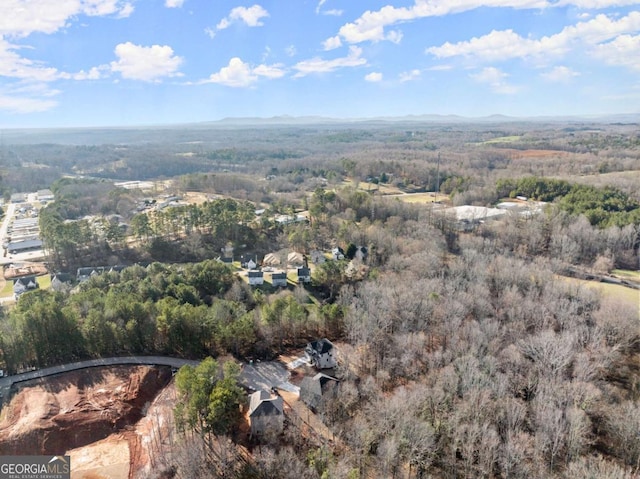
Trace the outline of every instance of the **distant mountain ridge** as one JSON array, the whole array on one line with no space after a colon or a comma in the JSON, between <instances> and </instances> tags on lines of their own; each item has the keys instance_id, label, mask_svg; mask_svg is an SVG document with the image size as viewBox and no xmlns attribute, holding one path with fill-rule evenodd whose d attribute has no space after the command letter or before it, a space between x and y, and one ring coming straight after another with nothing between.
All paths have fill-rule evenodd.
<instances>
[{"instance_id":1,"label":"distant mountain ridge","mask_svg":"<svg viewBox=\"0 0 640 479\"><path fill-rule=\"evenodd\" d=\"M640 112L623 114L597 115L538 116L524 117L511 116L500 114L476 117L469 117L452 114L447 115L435 114L369 117L361 117L343 118L316 116L297 116L284 115L269 117L229 117L218 120L199 123L201 125L222 125L236 126L259 125L294 125L369 123L414 123L425 122L448 123L492 123L515 122L600 122L609 123L613 122L630 123L640 122Z\"/></svg>"}]
</instances>

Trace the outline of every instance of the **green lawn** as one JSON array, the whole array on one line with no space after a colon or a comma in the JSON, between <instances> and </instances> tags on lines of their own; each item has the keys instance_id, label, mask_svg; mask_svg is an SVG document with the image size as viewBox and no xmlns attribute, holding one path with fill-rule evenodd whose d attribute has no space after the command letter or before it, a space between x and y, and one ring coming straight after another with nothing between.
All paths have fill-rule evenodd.
<instances>
[{"instance_id":1,"label":"green lawn","mask_svg":"<svg viewBox=\"0 0 640 479\"><path fill-rule=\"evenodd\" d=\"M612 271L612 274L621 278L634 281L640 281L640 271L630 270L625 270L617 269Z\"/></svg>"},{"instance_id":2,"label":"green lawn","mask_svg":"<svg viewBox=\"0 0 640 479\"><path fill-rule=\"evenodd\" d=\"M11 280L7 280L5 286L0 293L0 297L8 297L13 296L13 281Z\"/></svg>"},{"instance_id":3,"label":"green lawn","mask_svg":"<svg viewBox=\"0 0 640 479\"><path fill-rule=\"evenodd\" d=\"M37 282L40 289L49 289L51 286L51 279L50 275L46 274L37 277ZM4 288L0 292L0 297L9 297L13 296L13 280L10 279L6 281Z\"/></svg>"}]
</instances>

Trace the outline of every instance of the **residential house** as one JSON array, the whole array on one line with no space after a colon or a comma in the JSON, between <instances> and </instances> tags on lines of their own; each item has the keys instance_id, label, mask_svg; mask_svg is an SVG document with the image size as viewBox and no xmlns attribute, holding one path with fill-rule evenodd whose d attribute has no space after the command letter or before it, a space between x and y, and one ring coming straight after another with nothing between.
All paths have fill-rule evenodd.
<instances>
[{"instance_id":1,"label":"residential house","mask_svg":"<svg viewBox=\"0 0 640 479\"><path fill-rule=\"evenodd\" d=\"M250 270L252 270L256 268L257 267L257 263L252 259L248 259L250 260L246 263L246 268Z\"/></svg>"},{"instance_id":2,"label":"residential house","mask_svg":"<svg viewBox=\"0 0 640 479\"><path fill-rule=\"evenodd\" d=\"M116 265L112 266L85 267L78 268L76 276L78 282L83 282L88 280L93 276L111 272L120 272L127 267L124 265Z\"/></svg>"},{"instance_id":3,"label":"residential house","mask_svg":"<svg viewBox=\"0 0 640 479\"><path fill-rule=\"evenodd\" d=\"M326 260L326 258L323 252L318 250L313 250L310 254L312 263L319 265L319 264L323 264Z\"/></svg>"},{"instance_id":4,"label":"residential house","mask_svg":"<svg viewBox=\"0 0 640 479\"><path fill-rule=\"evenodd\" d=\"M287 260L287 264L291 267L300 267L305 266L305 259L304 255L298 252L290 252L288 255Z\"/></svg>"},{"instance_id":5,"label":"residential house","mask_svg":"<svg viewBox=\"0 0 640 479\"><path fill-rule=\"evenodd\" d=\"M279 434L283 431L284 423L284 416L283 399L279 396L271 395L268 391L260 390L250 394L249 418L252 437L257 437L275 434Z\"/></svg>"},{"instance_id":6,"label":"residential house","mask_svg":"<svg viewBox=\"0 0 640 479\"><path fill-rule=\"evenodd\" d=\"M249 285L262 285L264 282L264 273L261 271L254 270L248 272L248 279Z\"/></svg>"},{"instance_id":7,"label":"residential house","mask_svg":"<svg viewBox=\"0 0 640 479\"><path fill-rule=\"evenodd\" d=\"M276 273L272 273L271 278L272 276L272 286L275 287L286 287L287 285L287 274L284 272L280 272Z\"/></svg>"},{"instance_id":8,"label":"residential house","mask_svg":"<svg viewBox=\"0 0 640 479\"><path fill-rule=\"evenodd\" d=\"M76 275L78 282L84 282L88 280L93 276L101 274L105 271L103 267L82 267L77 269L77 275Z\"/></svg>"},{"instance_id":9,"label":"residential house","mask_svg":"<svg viewBox=\"0 0 640 479\"><path fill-rule=\"evenodd\" d=\"M53 201L54 199L54 195L52 191L48 189L44 189L42 190L38 190L37 193L37 197L38 201L44 202L49 201Z\"/></svg>"},{"instance_id":10,"label":"residential house","mask_svg":"<svg viewBox=\"0 0 640 479\"><path fill-rule=\"evenodd\" d=\"M14 279L13 291L15 299L25 292L37 289L39 288L36 277L34 276L26 276L18 278Z\"/></svg>"},{"instance_id":11,"label":"residential house","mask_svg":"<svg viewBox=\"0 0 640 479\"><path fill-rule=\"evenodd\" d=\"M309 377L304 378L300 386L300 399L314 411L320 406L323 400L330 400L335 399L336 390L340 382L335 378L322 373L317 373L313 378Z\"/></svg>"},{"instance_id":12,"label":"residential house","mask_svg":"<svg viewBox=\"0 0 640 479\"><path fill-rule=\"evenodd\" d=\"M345 257L345 253L343 249L339 247L336 247L332 249L331 253L334 260L343 260Z\"/></svg>"},{"instance_id":13,"label":"residential house","mask_svg":"<svg viewBox=\"0 0 640 479\"><path fill-rule=\"evenodd\" d=\"M51 290L58 292L65 292L70 290L72 286L73 278L72 274L64 273L55 273L50 275L51 277Z\"/></svg>"},{"instance_id":14,"label":"residential house","mask_svg":"<svg viewBox=\"0 0 640 479\"><path fill-rule=\"evenodd\" d=\"M368 253L368 249L364 246L358 246L355 253L354 258L359 260L361 261L365 261L367 257Z\"/></svg>"},{"instance_id":15,"label":"residential house","mask_svg":"<svg viewBox=\"0 0 640 479\"><path fill-rule=\"evenodd\" d=\"M11 203L22 203L26 201L26 195L23 193L15 193L11 195L10 199Z\"/></svg>"},{"instance_id":16,"label":"residential house","mask_svg":"<svg viewBox=\"0 0 640 479\"><path fill-rule=\"evenodd\" d=\"M307 267L301 267L297 269L298 283L310 283L311 281L311 272L309 268Z\"/></svg>"},{"instance_id":17,"label":"residential house","mask_svg":"<svg viewBox=\"0 0 640 479\"><path fill-rule=\"evenodd\" d=\"M334 368L337 364L337 354L334 346L327 338L313 341L307 344L305 348L305 356L308 362L310 363L318 369Z\"/></svg>"},{"instance_id":18,"label":"residential house","mask_svg":"<svg viewBox=\"0 0 640 479\"><path fill-rule=\"evenodd\" d=\"M280 265L280 260L276 254L272 253L269 253L264 257L262 265L271 267Z\"/></svg>"}]
</instances>

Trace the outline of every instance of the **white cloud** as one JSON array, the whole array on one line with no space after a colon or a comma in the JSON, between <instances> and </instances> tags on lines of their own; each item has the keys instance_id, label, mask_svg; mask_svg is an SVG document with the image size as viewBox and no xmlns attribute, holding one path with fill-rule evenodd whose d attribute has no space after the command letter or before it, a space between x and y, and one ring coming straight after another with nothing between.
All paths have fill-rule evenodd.
<instances>
[{"instance_id":1,"label":"white cloud","mask_svg":"<svg viewBox=\"0 0 640 479\"><path fill-rule=\"evenodd\" d=\"M401 31L397 30L392 30L387 34L386 39L391 42L396 44L400 43L403 37L403 33Z\"/></svg>"},{"instance_id":2,"label":"white cloud","mask_svg":"<svg viewBox=\"0 0 640 479\"><path fill-rule=\"evenodd\" d=\"M296 55L297 51L296 47L293 45L289 45L289 46L285 48L285 54L290 57L292 57Z\"/></svg>"},{"instance_id":3,"label":"white cloud","mask_svg":"<svg viewBox=\"0 0 640 479\"><path fill-rule=\"evenodd\" d=\"M52 109L58 105L58 101L44 99L8 96L0 94L0 110L5 110L10 112L23 114L30 113L43 112Z\"/></svg>"},{"instance_id":4,"label":"white cloud","mask_svg":"<svg viewBox=\"0 0 640 479\"><path fill-rule=\"evenodd\" d=\"M115 72L119 72L123 78L144 81L158 81L164 77L173 77L182 75L177 71L183 60L181 57L175 55L171 47L167 46L154 45L149 47L141 46L128 42L117 45L115 49L115 53L119 60L110 63L111 70Z\"/></svg>"},{"instance_id":5,"label":"white cloud","mask_svg":"<svg viewBox=\"0 0 640 479\"><path fill-rule=\"evenodd\" d=\"M326 3L327 0L319 0L318 4L315 11L316 14L319 14L331 16L340 16L343 14L343 10L337 9L322 10L322 6Z\"/></svg>"},{"instance_id":6,"label":"white cloud","mask_svg":"<svg viewBox=\"0 0 640 479\"><path fill-rule=\"evenodd\" d=\"M33 81L19 81L12 84L4 85L0 91L0 110L4 110L15 113L31 113L47 111L57 106L58 102L52 99L60 93L59 90L50 88L48 83Z\"/></svg>"},{"instance_id":7,"label":"white cloud","mask_svg":"<svg viewBox=\"0 0 640 479\"><path fill-rule=\"evenodd\" d=\"M600 9L621 6L637 5L638 0L476 0L414 0L414 5L407 7L396 7L387 5L376 11L367 11L354 21L343 25L339 30L339 35L345 42L355 44L367 41L375 42L394 39L384 30L388 27L401 23L412 21L423 18L449 15L481 8L546 9L570 5L586 9ZM324 1L321 1L316 11L318 12Z\"/></svg>"},{"instance_id":8,"label":"white cloud","mask_svg":"<svg viewBox=\"0 0 640 479\"><path fill-rule=\"evenodd\" d=\"M165 6L168 8L180 8L183 6L184 2L184 0L165 0Z\"/></svg>"},{"instance_id":9,"label":"white cloud","mask_svg":"<svg viewBox=\"0 0 640 479\"><path fill-rule=\"evenodd\" d=\"M71 75L72 79L80 81L87 80L97 80L105 77L104 71L109 67L103 66L101 67L92 67L87 73L83 70L75 74Z\"/></svg>"},{"instance_id":10,"label":"white cloud","mask_svg":"<svg viewBox=\"0 0 640 479\"><path fill-rule=\"evenodd\" d=\"M321 7L325 4L327 0L319 0L318 4L316 8L316 14L319 14L321 11Z\"/></svg>"},{"instance_id":11,"label":"white cloud","mask_svg":"<svg viewBox=\"0 0 640 479\"><path fill-rule=\"evenodd\" d=\"M215 38L216 34L216 30L210 27L206 27L204 31L207 36L211 39Z\"/></svg>"},{"instance_id":12,"label":"white cloud","mask_svg":"<svg viewBox=\"0 0 640 479\"><path fill-rule=\"evenodd\" d=\"M233 22L238 21L242 22L251 27L256 27L264 25L261 19L269 16L269 13L261 6L256 4L250 7L237 7L232 9L228 16L221 20L216 27L219 30L228 28Z\"/></svg>"},{"instance_id":13,"label":"white cloud","mask_svg":"<svg viewBox=\"0 0 640 479\"><path fill-rule=\"evenodd\" d=\"M259 76L263 76L270 79L280 78L285 75L282 64L277 64L269 65L261 64L253 69L253 73Z\"/></svg>"},{"instance_id":14,"label":"white cloud","mask_svg":"<svg viewBox=\"0 0 640 479\"><path fill-rule=\"evenodd\" d=\"M599 45L595 48L594 52L596 56L611 65L615 65L624 66L636 70L640 70L640 35L633 36L629 35L621 35L612 41Z\"/></svg>"},{"instance_id":15,"label":"white cloud","mask_svg":"<svg viewBox=\"0 0 640 479\"><path fill-rule=\"evenodd\" d=\"M448 71L453 69L453 66L448 64L439 64L441 65L436 65L432 67L428 68L428 70L433 71Z\"/></svg>"},{"instance_id":16,"label":"white cloud","mask_svg":"<svg viewBox=\"0 0 640 479\"><path fill-rule=\"evenodd\" d=\"M413 69L413 70L405 72L400 73L399 77L399 81L403 83L405 82L412 81L418 79L421 75L421 71L417 69Z\"/></svg>"},{"instance_id":17,"label":"white cloud","mask_svg":"<svg viewBox=\"0 0 640 479\"><path fill-rule=\"evenodd\" d=\"M48 82L53 81L59 78L61 74L56 68L46 66L41 63L22 57L14 51L20 47L11 44L4 40L0 36L0 77L6 77L26 80Z\"/></svg>"},{"instance_id":18,"label":"white cloud","mask_svg":"<svg viewBox=\"0 0 640 479\"><path fill-rule=\"evenodd\" d=\"M327 60L317 57L307 60L301 61L292 67L298 72L293 76L299 78L314 73L328 73L340 68L361 66L367 63L366 59L362 58L361 59L362 49L352 45L349 49L349 53L346 57L342 57L331 60Z\"/></svg>"},{"instance_id":19,"label":"white cloud","mask_svg":"<svg viewBox=\"0 0 640 479\"><path fill-rule=\"evenodd\" d=\"M475 37L470 40L456 43L446 43L440 46L427 48L426 52L440 58L447 58L457 56L473 57L479 60L492 61L531 57L543 58L552 55L559 56L569 51L578 44L593 46L616 37L620 35L640 30L640 12L632 12L626 16L616 20L601 13L591 20L566 27L557 34L543 37L539 39L525 38L511 30L495 31L481 37Z\"/></svg>"},{"instance_id":20,"label":"white cloud","mask_svg":"<svg viewBox=\"0 0 640 479\"><path fill-rule=\"evenodd\" d=\"M340 36L349 43L358 43L366 41L379 41L392 39L385 32L386 27L400 23L428 17L439 16L467 11L484 6L489 7L506 7L526 9L531 8L546 8L550 4L545 0L486 0L482 1L464 0L415 0L415 4L410 7L395 7L388 5L376 11L367 11L353 22L343 25L338 32Z\"/></svg>"},{"instance_id":21,"label":"white cloud","mask_svg":"<svg viewBox=\"0 0 640 479\"><path fill-rule=\"evenodd\" d=\"M281 64L267 65L262 64L254 68L237 57L231 59L226 67L222 67L219 72L213 74L207 79L200 82L198 84L215 83L233 87L248 87L254 84L261 76L269 79L280 78L285 74Z\"/></svg>"},{"instance_id":22,"label":"white cloud","mask_svg":"<svg viewBox=\"0 0 640 479\"><path fill-rule=\"evenodd\" d=\"M637 0L559 0L555 5L560 7L569 5L574 6L579 8L590 9L600 9L633 5L638 4Z\"/></svg>"},{"instance_id":23,"label":"white cloud","mask_svg":"<svg viewBox=\"0 0 640 479\"><path fill-rule=\"evenodd\" d=\"M486 67L478 73L469 75L471 78L480 83L489 85L494 92L502 94L514 94L518 92L519 88L506 82L506 79L509 75L494 67Z\"/></svg>"},{"instance_id":24,"label":"white cloud","mask_svg":"<svg viewBox=\"0 0 640 479\"><path fill-rule=\"evenodd\" d=\"M379 72L372 72L366 75L365 75L364 79L369 82L381 82L383 79L383 74Z\"/></svg>"},{"instance_id":25,"label":"white cloud","mask_svg":"<svg viewBox=\"0 0 640 479\"><path fill-rule=\"evenodd\" d=\"M339 36L335 36L329 38L323 42L323 47L325 51L333 50L342 46L342 44L341 40Z\"/></svg>"},{"instance_id":26,"label":"white cloud","mask_svg":"<svg viewBox=\"0 0 640 479\"><path fill-rule=\"evenodd\" d=\"M556 66L551 71L545 72L540 75L544 80L555 83L568 83L571 79L580 75L580 74L565 66Z\"/></svg>"},{"instance_id":27,"label":"white cloud","mask_svg":"<svg viewBox=\"0 0 640 479\"><path fill-rule=\"evenodd\" d=\"M25 37L35 32L51 34L66 26L70 19L79 15L96 16L103 16L114 15L118 17L124 17L130 15L133 11L133 5L127 0L42 0L1 0L0 5L0 35L19 37Z\"/></svg>"}]
</instances>

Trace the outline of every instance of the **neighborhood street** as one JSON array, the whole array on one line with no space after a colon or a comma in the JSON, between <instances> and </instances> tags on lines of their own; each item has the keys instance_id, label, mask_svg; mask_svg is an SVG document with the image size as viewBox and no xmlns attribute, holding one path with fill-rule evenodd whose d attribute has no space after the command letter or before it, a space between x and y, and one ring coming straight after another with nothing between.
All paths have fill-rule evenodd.
<instances>
[{"instance_id":1,"label":"neighborhood street","mask_svg":"<svg viewBox=\"0 0 640 479\"><path fill-rule=\"evenodd\" d=\"M194 366L198 365L199 361L178 358L158 356L127 356L125 357L116 357L88 360L40 369L4 377L0 377L0 399L7 397L13 384L63 373L81 369L96 367L105 367L117 365L146 365L169 366L177 369L187 364ZM257 390L261 389L270 390L275 387L287 391L298 394L300 389L289 382L289 372L285 366L275 361L265 361L252 364L244 364L239 381L243 386Z\"/></svg>"},{"instance_id":2,"label":"neighborhood street","mask_svg":"<svg viewBox=\"0 0 640 479\"><path fill-rule=\"evenodd\" d=\"M0 390L1 398L7 397L12 385L17 383L40 378L71 371L95 367L103 367L117 365L151 365L170 366L175 368L179 368L187 364L195 366L199 361L188 360L184 359L158 356L128 356L126 357L117 357L97 359L82 361L40 369L4 377L0 378Z\"/></svg>"}]
</instances>

